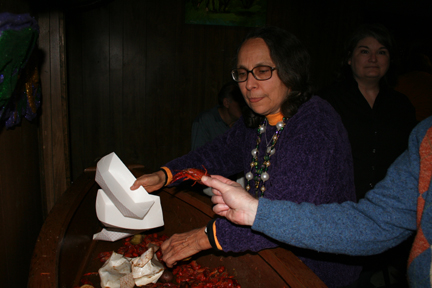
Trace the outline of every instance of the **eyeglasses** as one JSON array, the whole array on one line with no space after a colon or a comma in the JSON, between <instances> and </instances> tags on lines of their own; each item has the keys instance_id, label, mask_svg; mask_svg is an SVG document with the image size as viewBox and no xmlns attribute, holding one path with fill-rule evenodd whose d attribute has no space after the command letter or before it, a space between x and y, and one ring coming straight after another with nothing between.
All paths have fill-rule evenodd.
<instances>
[{"instance_id":1,"label":"eyeglasses","mask_svg":"<svg viewBox=\"0 0 432 288\"><path fill-rule=\"evenodd\" d=\"M237 82L245 82L248 78L249 72L253 75L256 80L260 81L264 81L270 79L272 76L272 72L277 69L276 67L264 66L258 66L251 69L253 70L248 70L244 68L237 68L232 70L231 73L233 79Z\"/></svg>"}]
</instances>

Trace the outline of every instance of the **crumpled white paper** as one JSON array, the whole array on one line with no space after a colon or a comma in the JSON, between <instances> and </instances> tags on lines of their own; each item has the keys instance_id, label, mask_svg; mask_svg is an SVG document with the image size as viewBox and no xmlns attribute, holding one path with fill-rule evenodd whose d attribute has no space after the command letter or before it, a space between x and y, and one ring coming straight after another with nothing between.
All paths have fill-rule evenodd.
<instances>
[{"instance_id":1,"label":"crumpled white paper","mask_svg":"<svg viewBox=\"0 0 432 288\"><path fill-rule=\"evenodd\" d=\"M122 254L120 254L113 252L111 256L98 271L101 279L101 287L114 288L120 288L120 278L121 278L131 273L131 264L129 260L125 258Z\"/></svg>"},{"instance_id":2,"label":"crumpled white paper","mask_svg":"<svg viewBox=\"0 0 432 288\"><path fill-rule=\"evenodd\" d=\"M163 273L165 267L159 262L155 253L160 248L152 244L148 250L139 257L129 259L120 254L113 252L111 256L98 271L101 279L101 287L106 288L133 288L135 285L142 286L152 283L156 283Z\"/></svg>"},{"instance_id":3,"label":"crumpled white paper","mask_svg":"<svg viewBox=\"0 0 432 288\"><path fill-rule=\"evenodd\" d=\"M159 278L160 278L164 271L164 266L159 262L155 253L159 247L155 246L150 246L148 250L139 257L131 259L132 267L132 273L136 286L142 286L146 285L150 283L156 283Z\"/></svg>"}]
</instances>

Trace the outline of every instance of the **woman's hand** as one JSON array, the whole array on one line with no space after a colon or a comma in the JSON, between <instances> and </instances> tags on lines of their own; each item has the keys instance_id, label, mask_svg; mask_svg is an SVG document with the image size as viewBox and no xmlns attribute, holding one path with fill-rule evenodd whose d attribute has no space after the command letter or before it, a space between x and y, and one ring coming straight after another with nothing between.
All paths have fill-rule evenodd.
<instances>
[{"instance_id":1,"label":"woman's hand","mask_svg":"<svg viewBox=\"0 0 432 288\"><path fill-rule=\"evenodd\" d=\"M162 171L158 171L156 172L151 174L147 174L143 175L136 180L130 188L131 190L135 190L142 186L146 189L147 192L151 192L156 191L160 189L164 186L166 176L164 172Z\"/></svg>"},{"instance_id":2,"label":"woman's hand","mask_svg":"<svg viewBox=\"0 0 432 288\"><path fill-rule=\"evenodd\" d=\"M200 180L206 185L213 188L212 191L214 195L211 200L215 205L212 210L217 214L225 217L232 222L236 224L252 226L257 212L258 204L258 200L252 196L238 183L218 175L213 175L210 177L205 176Z\"/></svg>"},{"instance_id":3,"label":"woman's hand","mask_svg":"<svg viewBox=\"0 0 432 288\"><path fill-rule=\"evenodd\" d=\"M211 249L211 245L209 241L207 236L204 231L205 228L200 228L185 233L179 234L175 234L164 242L161 246L163 257L163 261L166 263L167 267L172 267L179 261L189 257L203 250Z\"/></svg>"}]
</instances>

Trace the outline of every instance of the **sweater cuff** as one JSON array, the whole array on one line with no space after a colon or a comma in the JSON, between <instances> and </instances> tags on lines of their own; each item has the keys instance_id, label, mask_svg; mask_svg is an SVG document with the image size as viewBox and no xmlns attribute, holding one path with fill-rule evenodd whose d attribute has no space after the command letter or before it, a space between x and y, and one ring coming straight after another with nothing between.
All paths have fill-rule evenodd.
<instances>
[{"instance_id":1,"label":"sweater cuff","mask_svg":"<svg viewBox=\"0 0 432 288\"><path fill-rule=\"evenodd\" d=\"M173 178L173 176L170 170L166 167L161 167L161 169L160 170L164 172L166 176L166 179L164 185L165 186L171 182Z\"/></svg>"},{"instance_id":2,"label":"sweater cuff","mask_svg":"<svg viewBox=\"0 0 432 288\"><path fill-rule=\"evenodd\" d=\"M212 219L207 225L207 236L211 245L213 249L218 250L223 250L217 239L216 234L216 219Z\"/></svg>"},{"instance_id":3,"label":"sweater cuff","mask_svg":"<svg viewBox=\"0 0 432 288\"><path fill-rule=\"evenodd\" d=\"M266 198L260 197L259 200L254 222L251 227L251 229L257 231L261 232L264 230L265 232L265 226L266 228L268 224L267 222L268 218L268 214L266 217L265 213L266 209L270 209L270 211L273 210L271 204L272 206L272 201L271 200Z\"/></svg>"}]
</instances>

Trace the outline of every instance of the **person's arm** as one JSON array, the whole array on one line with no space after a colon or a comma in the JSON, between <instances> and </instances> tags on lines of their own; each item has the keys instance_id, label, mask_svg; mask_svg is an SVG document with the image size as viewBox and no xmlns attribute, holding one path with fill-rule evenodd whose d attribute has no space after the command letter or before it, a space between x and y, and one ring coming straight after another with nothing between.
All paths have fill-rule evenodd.
<instances>
[{"instance_id":1,"label":"person's arm","mask_svg":"<svg viewBox=\"0 0 432 288\"><path fill-rule=\"evenodd\" d=\"M188 168L194 168L203 169L203 165L209 174L218 174L226 176L230 176L243 170L242 154L238 152L243 149L246 128L243 121L237 121L233 127L224 134L217 137L210 142L201 147L167 163L164 167L170 170L173 175L178 171ZM179 183L168 183L168 185L175 185Z\"/></svg>"},{"instance_id":2,"label":"person's arm","mask_svg":"<svg viewBox=\"0 0 432 288\"><path fill-rule=\"evenodd\" d=\"M167 178L167 174L161 170L160 170L153 173L140 176L133 184L130 188L131 190L135 190L142 186L146 189L147 192L153 192L160 189L161 188L166 184Z\"/></svg>"},{"instance_id":3,"label":"person's arm","mask_svg":"<svg viewBox=\"0 0 432 288\"><path fill-rule=\"evenodd\" d=\"M236 152L242 149L245 127L243 121L237 121L236 126L241 127L238 129L233 127L226 135L222 135L196 151L192 151L184 156L177 158L169 162L158 171L150 174L143 175L136 180L131 187L131 190L136 190L139 186L143 186L148 192L153 192L167 185L176 185L180 183L180 180L175 183L171 183L174 174L181 170L188 168L192 168L203 169L203 166L210 173L215 173L229 176L237 173L242 170L240 153Z\"/></svg>"},{"instance_id":4,"label":"person's arm","mask_svg":"<svg viewBox=\"0 0 432 288\"><path fill-rule=\"evenodd\" d=\"M304 202L299 204L284 200L255 199L241 187L232 181L219 176L203 177L202 181L213 189L214 195L212 200L215 205L213 209L215 213L238 225L252 226L253 230L263 233L279 241L299 247L325 252L353 255L370 255L382 252L400 243L416 230L417 180L418 169L410 165L410 156L407 151L390 167L388 176L372 190L358 203L348 201L341 204L335 203L318 205Z\"/></svg>"},{"instance_id":5,"label":"person's arm","mask_svg":"<svg viewBox=\"0 0 432 288\"><path fill-rule=\"evenodd\" d=\"M386 177L367 193L365 199L360 200L358 204L350 202L340 204L329 204L316 206L308 203L297 204L285 201L270 201L266 199L260 199L258 209L252 229L264 233L277 240L300 247L326 252L354 255L369 255L379 253L399 244L416 230L416 224L419 175L419 145L424 135L424 125L422 125L411 134L409 148L392 165L389 169ZM432 120L430 118L427 124L431 124Z\"/></svg>"}]
</instances>

